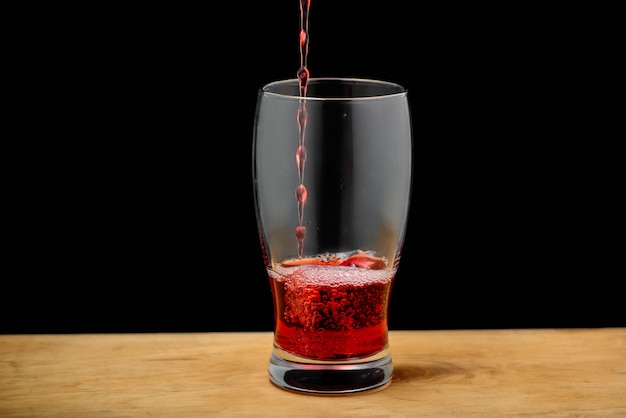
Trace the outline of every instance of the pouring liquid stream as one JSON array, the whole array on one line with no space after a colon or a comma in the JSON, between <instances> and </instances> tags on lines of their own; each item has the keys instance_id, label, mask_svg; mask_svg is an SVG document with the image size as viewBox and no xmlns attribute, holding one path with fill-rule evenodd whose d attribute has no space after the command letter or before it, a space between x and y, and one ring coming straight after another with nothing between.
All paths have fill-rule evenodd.
<instances>
[{"instance_id":1,"label":"pouring liquid stream","mask_svg":"<svg viewBox=\"0 0 626 418\"><path fill-rule=\"evenodd\" d=\"M304 209L307 198L307 190L304 184L304 177L307 154L305 144L307 118L306 99L309 76L309 71L307 65L309 38L309 18L310 4L311 0L300 0L300 34L299 38L300 62L300 66L297 72L297 77L299 81L300 101L297 114L297 118L299 137L299 144L296 153L296 161L298 169L299 183L296 189L296 196L298 208L298 225L295 230L298 245L297 249L298 259L302 258L303 252L304 241L306 237L306 226L304 226Z\"/></svg>"}]
</instances>

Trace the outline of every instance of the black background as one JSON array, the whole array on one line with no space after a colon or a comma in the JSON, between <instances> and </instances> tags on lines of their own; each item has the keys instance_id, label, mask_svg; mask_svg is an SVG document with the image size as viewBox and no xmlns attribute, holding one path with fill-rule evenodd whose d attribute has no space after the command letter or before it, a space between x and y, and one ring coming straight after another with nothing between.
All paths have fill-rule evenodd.
<instances>
[{"instance_id":1,"label":"black background","mask_svg":"<svg viewBox=\"0 0 626 418\"><path fill-rule=\"evenodd\" d=\"M35 32L23 31L24 47L16 51L11 82L16 89L11 113L16 131L4 133L15 150L8 154L4 198L5 261L0 333L46 332L271 331L272 305L257 234L251 179L252 129L257 91L265 82L294 77L299 66L299 2L286 0L254 3L233 2L219 6L79 11L79 18L64 18ZM625 190L617 175L623 165L613 147L618 137L605 127L617 113L604 103L611 64L588 40L590 29L567 18L567 11L502 8L484 10L416 5L407 9L405 0L391 0L366 6L358 2L313 0L311 5L309 67L312 76L357 76L396 81L409 89L414 138L414 178L411 211L402 260L392 294L389 322L391 329L514 328L626 326L621 286L624 280L621 196Z\"/></svg>"}]
</instances>

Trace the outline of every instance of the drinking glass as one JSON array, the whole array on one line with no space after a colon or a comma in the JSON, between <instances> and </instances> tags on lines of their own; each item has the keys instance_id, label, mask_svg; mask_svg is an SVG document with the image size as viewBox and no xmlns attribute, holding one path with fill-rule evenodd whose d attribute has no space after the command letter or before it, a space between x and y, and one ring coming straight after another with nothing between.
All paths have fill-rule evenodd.
<instances>
[{"instance_id":1,"label":"drinking glass","mask_svg":"<svg viewBox=\"0 0 626 418\"><path fill-rule=\"evenodd\" d=\"M269 362L269 379L277 386L288 390L316 394L346 394L382 389L391 383L393 367L388 340L388 308L392 286L399 265L408 217L412 174L412 136L407 91L402 85L382 80L350 78L310 78L304 92L298 78L268 83L259 89L254 125L253 146L253 187L259 237L273 299L274 319L274 340Z\"/></svg>"}]
</instances>

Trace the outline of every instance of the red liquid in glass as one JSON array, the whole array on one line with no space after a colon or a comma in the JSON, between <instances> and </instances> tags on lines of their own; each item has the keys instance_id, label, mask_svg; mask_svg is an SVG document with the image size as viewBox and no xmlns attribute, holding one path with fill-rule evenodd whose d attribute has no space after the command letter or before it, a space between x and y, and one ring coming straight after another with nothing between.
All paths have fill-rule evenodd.
<instances>
[{"instance_id":1,"label":"red liquid in glass","mask_svg":"<svg viewBox=\"0 0 626 418\"><path fill-rule=\"evenodd\" d=\"M349 257L319 257L289 260L268 271L275 304L275 342L280 348L297 356L320 360L341 360L371 356L385 349L388 343L387 330L387 307L395 270L386 269L386 260L359 252Z\"/></svg>"}]
</instances>

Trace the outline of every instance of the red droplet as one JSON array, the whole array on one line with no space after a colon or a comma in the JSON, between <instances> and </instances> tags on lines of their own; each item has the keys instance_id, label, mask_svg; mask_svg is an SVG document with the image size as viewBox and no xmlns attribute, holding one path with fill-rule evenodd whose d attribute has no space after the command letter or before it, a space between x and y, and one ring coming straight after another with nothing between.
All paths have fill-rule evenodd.
<instances>
[{"instance_id":1,"label":"red droplet","mask_svg":"<svg viewBox=\"0 0 626 418\"><path fill-rule=\"evenodd\" d=\"M300 45L303 46L304 46L306 42L307 34L305 30L301 30L300 33Z\"/></svg>"},{"instance_id":2,"label":"red droplet","mask_svg":"<svg viewBox=\"0 0 626 418\"><path fill-rule=\"evenodd\" d=\"M297 226L295 232L296 237L299 241L303 241L305 239L306 235L306 227L304 226Z\"/></svg>"},{"instance_id":3,"label":"red droplet","mask_svg":"<svg viewBox=\"0 0 626 418\"><path fill-rule=\"evenodd\" d=\"M303 146L299 146L296 152L296 161L298 165L299 166L306 161L306 148Z\"/></svg>"},{"instance_id":4,"label":"red droplet","mask_svg":"<svg viewBox=\"0 0 626 418\"><path fill-rule=\"evenodd\" d=\"M296 189L296 197L298 201L302 203L306 202L307 198L307 192L306 187L302 184L300 184Z\"/></svg>"}]
</instances>

